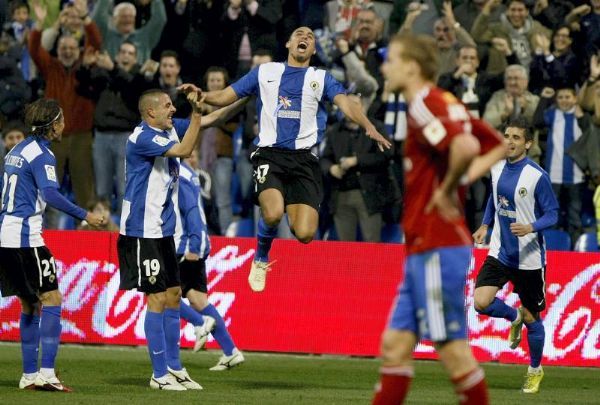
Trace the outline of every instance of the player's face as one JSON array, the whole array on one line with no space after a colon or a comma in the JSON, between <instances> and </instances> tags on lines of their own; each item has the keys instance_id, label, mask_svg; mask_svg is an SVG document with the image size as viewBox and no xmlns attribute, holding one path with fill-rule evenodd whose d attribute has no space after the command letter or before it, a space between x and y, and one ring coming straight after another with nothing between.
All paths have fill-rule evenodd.
<instances>
[{"instance_id":1,"label":"player's face","mask_svg":"<svg viewBox=\"0 0 600 405\"><path fill-rule=\"evenodd\" d=\"M151 108L150 112L154 119L154 124L160 129L165 130L169 130L173 127L173 123L172 118L176 110L173 104L171 99L168 95L163 93L159 96L155 107Z\"/></svg>"},{"instance_id":2,"label":"player's face","mask_svg":"<svg viewBox=\"0 0 600 405\"><path fill-rule=\"evenodd\" d=\"M65 126L63 113L62 110L59 117L52 125L52 129L49 134L49 136L48 136L50 140L60 142L62 138L62 134Z\"/></svg>"},{"instance_id":3,"label":"player's face","mask_svg":"<svg viewBox=\"0 0 600 405\"><path fill-rule=\"evenodd\" d=\"M309 60L315 53L315 37L313 31L307 27L300 27L293 32L289 40L286 44L286 48L289 50L289 53L296 62L303 63Z\"/></svg>"},{"instance_id":4,"label":"player's face","mask_svg":"<svg viewBox=\"0 0 600 405\"><path fill-rule=\"evenodd\" d=\"M192 153L189 158L186 159L186 161L193 169L197 169L199 166L199 161L198 152L195 148L192 152Z\"/></svg>"},{"instance_id":5,"label":"player's face","mask_svg":"<svg viewBox=\"0 0 600 405\"><path fill-rule=\"evenodd\" d=\"M525 134L525 129L521 128L512 127L508 127L505 131L504 136L505 141L508 146L508 152L507 156L510 162L514 162L518 161L522 159L526 156L528 150L531 146L531 141L526 141Z\"/></svg>"},{"instance_id":6,"label":"player's face","mask_svg":"<svg viewBox=\"0 0 600 405\"><path fill-rule=\"evenodd\" d=\"M387 58L382 67L382 72L388 83L390 91L395 92L402 92L406 86L407 80L406 76L407 70L407 62L402 59L401 54L403 45L397 42L393 42L388 48Z\"/></svg>"},{"instance_id":7,"label":"player's face","mask_svg":"<svg viewBox=\"0 0 600 405\"><path fill-rule=\"evenodd\" d=\"M10 150L16 145L25 139L25 135L21 131L17 130L10 130L4 137L4 143L6 150Z\"/></svg>"}]
</instances>

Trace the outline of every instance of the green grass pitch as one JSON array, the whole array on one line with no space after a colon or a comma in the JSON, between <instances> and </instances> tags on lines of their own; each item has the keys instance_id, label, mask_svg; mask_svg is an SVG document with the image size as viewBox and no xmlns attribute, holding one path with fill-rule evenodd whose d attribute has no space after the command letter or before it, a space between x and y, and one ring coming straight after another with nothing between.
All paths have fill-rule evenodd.
<instances>
[{"instance_id":1,"label":"green grass pitch","mask_svg":"<svg viewBox=\"0 0 600 405\"><path fill-rule=\"evenodd\" d=\"M245 353L246 362L239 367L225 372L211 372L207 369L217 363L220 352L213 351L198 353L182 350L182 359L191 376L203 385L204 391L164 392L152 390L148 387L151 369L145 348L128 348L62 345L60 349L57 368L64 383L76 390L68 394L18 390L18 382L21 374L20 349L17 344L3 343L0 347L0 404L46 404L50 405L69 404L161 404L163 400L185 404L336 404L366 404L370 402L373 386L377 379L378 360L372 359L325 356L305 356L251 353ZM545 367L545 377L538 395L525 395L519 392L527 366L484 365L493 404L600 404L600 369ZM431 361L418 361L416 365L416 374L407 404L455 404L456 400L451 387L439 363Z\"/></svg>"}]
</instances>

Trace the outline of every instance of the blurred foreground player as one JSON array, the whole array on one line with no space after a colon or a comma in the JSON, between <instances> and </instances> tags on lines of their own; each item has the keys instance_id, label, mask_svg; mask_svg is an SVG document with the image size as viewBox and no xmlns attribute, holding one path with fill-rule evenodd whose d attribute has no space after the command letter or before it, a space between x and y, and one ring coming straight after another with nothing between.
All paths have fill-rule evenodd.
<instances>
[{"instance_id":1,"label":"blurred foreground player","mask_svg":"<svg viewBox=\"0 0 600 405\"><path fill-rule=\"evenodd\" d=\"M409 130L404 150L405 184L406 194L403 223L406 239L407 254L404 277L390 315L388 326L382 337L382 356L381 379L376 388L373 404L399 404L404 402L413 374L412 353L420 338L432 341L443 364L449 375L461 404L487 404L489 400L483 372L472 355L467 340L464 288L471 255L472 240L466 226L459 196L464 197L464 189L459 189L460 181L471 182L488 171L491 166L505 155L506 147L497 133L487 125L470 117L465 108L454 96L435 87L433 83L438 66L436 46L431 38L419 36L396 36L391 40L383 70L392 91L403 92L409 105L408 116Z\"/></svg>"}]
</instances>

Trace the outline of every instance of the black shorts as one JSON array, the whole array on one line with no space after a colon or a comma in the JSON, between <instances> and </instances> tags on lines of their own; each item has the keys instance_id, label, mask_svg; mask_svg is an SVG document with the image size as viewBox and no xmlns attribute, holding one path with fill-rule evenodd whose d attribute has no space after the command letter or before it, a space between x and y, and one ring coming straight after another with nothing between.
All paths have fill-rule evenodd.
<instances>
[{"instance_id":1,"label":"black shorts","mask_svg":"<svg viewBox=\"0 0 600 405\"><path fill-rule=\"evenodd\" d=\"M50 252L45 246L33 248L0 248L0 289L2 297L7 297L15 295L31 303L37 303L39 294L58 289L58 284L55 259Z\"/></svg>"},{"instance_id":2,"label":"black shorts","mask_svg":"<svg viewBox=\"0 0 600 405\"><path fill-rule=\"evenodd\" d=\"M254 171L253 176L255 185L254 202L258 205L258 197L262 191L271 188L279 190L283 196L285 205L294 204L303 204L311 206L318 211L323 197L322 175L317 157L308 150L290 150L271 148L258 148L251 156Z\"/></svg>"},{"instance_id":3,"label":"black shorts","mask_svg":"<svg viewBox=\"0 0 600 405\"><path fill-rule=\"evenodd\" d=\"M180 277L173 237L167 237L155 239L131 237L119 235L117 247L120 270L120 289L127 290L137 288L137 290L148 294L163 292L172 287L180 286Z\"/></svg>"},{"instance_id":4,"label":"black shorts","mask_svg":"<svg viewBox=\"0 0 600 405\"><path fill-rule=\"evenodd\" d=\"M527 270L522 270L510 268L506 266L494 257L488 256L480 270L476 282L476 288L486 286L493 286L501 288L509 281L513 284L515 293L519 295L522 305L532 313L538 313L544 310L546 305L545 298L545 269Z\"/></svg>"},{"instance_id":5,"label":"black shorts","mask_svg":"<svg viewBox=\"0 0 600 405\"><path fill-rule=\"evenodd\" d=\"M182 296L186 297L187 293L192 289L203 293L207 293L207 280L205 264L205 260L201 259L197 261L184 260L184 256L180 255L178 259L181 280Z\"/></svg>"}]
</instances>

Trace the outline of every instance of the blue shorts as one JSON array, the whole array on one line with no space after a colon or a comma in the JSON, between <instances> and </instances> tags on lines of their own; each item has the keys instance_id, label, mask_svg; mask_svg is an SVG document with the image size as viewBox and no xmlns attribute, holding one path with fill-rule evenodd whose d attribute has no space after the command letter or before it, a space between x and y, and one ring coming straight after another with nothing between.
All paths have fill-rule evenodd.
<instances>
[{"instance_id":1,"label":"blue shorts","mask_svg":"<svg viewBox=\"0 0 600 405\"><path fill-rule=\"evenodd\" d=\"M406 260L404 281L400 285L390 316L388 328L398 330L407 330L416 334L419 338L429 340L433 342L442 342L451 340L466 339L467 333L465 307L465 284L471 258L471 247L448 247L440 248L417 254L409 255Z\"/></svg>"}]
</instances>

